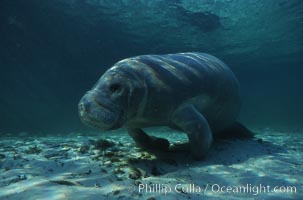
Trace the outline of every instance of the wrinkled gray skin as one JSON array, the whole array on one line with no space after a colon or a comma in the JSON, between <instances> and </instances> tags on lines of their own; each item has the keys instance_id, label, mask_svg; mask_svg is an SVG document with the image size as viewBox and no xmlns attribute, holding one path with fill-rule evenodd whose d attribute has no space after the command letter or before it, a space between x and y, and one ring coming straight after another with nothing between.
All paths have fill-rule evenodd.
<instances>
[{"instance_id":1,"label":"wrinkled gray skin","mask_svg":"<svg viewBox=\"0 0 303 200\"><path fill-rule=\"evenodd\" d=\"M151 137L144 132L141 128L153 126L168 126L173 129L180 130L186 133L188 137L190 149L194 158L199 159L204 157L212 144L213 138L222 134L227 134L223 131L233 125L240 109L240 103L238 82L232 72L223 62L216 58L207 54L199 53L181 53L179 54L155 55L146 55L125 59L117 63L111 68L105 72L95 86L83 96L79 103L79 112L81 120L86 124L97 128L101 130L112 130L125 127L138 146L147 149L168 150L169 144L166 139Z\"/></svg>"}]
</instances>

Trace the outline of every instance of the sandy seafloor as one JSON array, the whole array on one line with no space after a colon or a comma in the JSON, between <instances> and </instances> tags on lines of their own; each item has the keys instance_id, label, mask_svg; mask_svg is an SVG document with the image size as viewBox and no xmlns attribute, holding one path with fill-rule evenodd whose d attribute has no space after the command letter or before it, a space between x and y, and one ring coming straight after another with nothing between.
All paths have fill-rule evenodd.
<instances>
[{"instance_id":1,"label":"sandy seafloor","mask_svg":"<svg viewBox=\"0 0 303 200\"><path fill-rule=\"evenodd\" d=\"M36 200L52 199L90 199L94 200L113 199L236 199L303 199L303 134L294 132L288 133L267 128L253 131L257 133L253 140L240 140L236 139L219 141L214 144L207 157L201 161L194 161L188 152L176 152L152 154L137 148L132 140L123 130L94 134L72 133L68 135L32 136L25 134L16 137L2 134L0 142L0 199ZM167 138L174 143L181 143L186 140L187 135L164 128L150 129L149 133Z\"/></svg>"}]
</instances>

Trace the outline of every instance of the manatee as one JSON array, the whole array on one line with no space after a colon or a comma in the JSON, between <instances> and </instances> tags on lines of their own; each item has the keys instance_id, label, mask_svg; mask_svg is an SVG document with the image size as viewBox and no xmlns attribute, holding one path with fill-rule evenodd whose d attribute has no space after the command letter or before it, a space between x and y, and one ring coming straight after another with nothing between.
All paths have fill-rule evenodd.
<instances>
[{"instance_id":1,"label":"manatee","mask_svg":"<svg viewBox=\"0 0 303 200\"><path fill-rule=\"evenodd\" d=\"M239 90L239 84L234 74L229 67L217 58L206 53L190 52L163 55L143 55L124 59L116 63L104 73L92 89L83 96L78 105L80 119L85 124L103 130L112 130L124 127L139 147L149 150L160 150L165 151L169 150L169 143L167 139L150 136L142 129L147 127L158 126L167 126L173 129L182 131L186 133L189 141L189 149L194 159L203 159L211 146L214 139L234 134L250 138L253 134L236 121L241 105Z\"/></svg>"}]
</instances>

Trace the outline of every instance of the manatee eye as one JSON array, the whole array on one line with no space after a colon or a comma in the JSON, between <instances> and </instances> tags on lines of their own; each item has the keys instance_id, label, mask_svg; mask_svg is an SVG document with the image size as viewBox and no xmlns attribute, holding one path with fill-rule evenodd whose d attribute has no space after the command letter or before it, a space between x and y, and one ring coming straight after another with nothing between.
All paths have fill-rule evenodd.
<instances>
[{"instance_id":1,"label":"manatee eye","mask_svg":"<svg viewBox=\"0 0 303 200\"><path fill-rule=\"evenodd\" d=\"M113 83L115 84L111 84L109 87L109 90L114 93L115 92L119 92L121 89L121 85L117 83Z\"/></svg>"}]
</instances>

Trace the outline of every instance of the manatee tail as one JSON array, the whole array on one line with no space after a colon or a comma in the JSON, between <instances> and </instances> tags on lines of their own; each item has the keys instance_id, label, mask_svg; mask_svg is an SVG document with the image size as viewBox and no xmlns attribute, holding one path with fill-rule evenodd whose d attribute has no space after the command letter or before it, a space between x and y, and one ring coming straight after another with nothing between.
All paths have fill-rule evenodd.
<instances>
[{"instance_id":1,"label":"manatee tail","mask_svg":"<svg viewBox=\"0 0 303 200\"><path fill-rule=\"evenodd\" d=\"M255 133L254 133L244 126L238 122L235 122L232 126L224 130L220 137L220 138L225 139L233 138L244 139L249 139L254 137Z\"/></svg>"}]
</instances>

